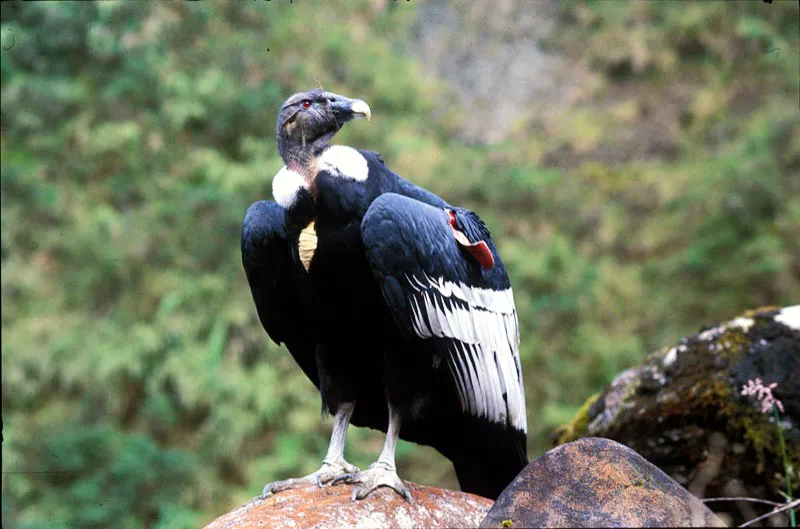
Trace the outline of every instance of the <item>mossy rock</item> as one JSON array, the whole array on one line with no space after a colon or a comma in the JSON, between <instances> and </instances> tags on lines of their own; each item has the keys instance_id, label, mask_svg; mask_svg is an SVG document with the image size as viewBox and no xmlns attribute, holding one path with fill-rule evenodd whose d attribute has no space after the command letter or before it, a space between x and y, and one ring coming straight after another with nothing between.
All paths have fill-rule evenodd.
<instances>
[{"instance_id":1,"label":"mossy rock","mask_svg":"<svg viewBox=\"0 0 800 529\"><path fill-rule=\"evenodd\" d=\"M703 330L695 336L683 339L676 346L663 349L648 356L641 365L623 372L601 394L590 397L571 422L561 427L554 436L555 446L583 437L594 436L610 438L631 447L695 494L702 497L747 496L784 501L780 493L786 491L786 470L783 464L776 422L773 413L762 414L760 404L751 397L741 396L741 389L748 380L759 378L766 384L777 383L772 395L783 403L784 411L780 416L789 467L800 470L800 309L800 305L786 308L766 308L750 311L727 323ZM737 524L747 520L748 515L731 502L709 504ZM800 493L800 474L795 470L791 479L794 498Z\"/></svg>"}]
</instances>

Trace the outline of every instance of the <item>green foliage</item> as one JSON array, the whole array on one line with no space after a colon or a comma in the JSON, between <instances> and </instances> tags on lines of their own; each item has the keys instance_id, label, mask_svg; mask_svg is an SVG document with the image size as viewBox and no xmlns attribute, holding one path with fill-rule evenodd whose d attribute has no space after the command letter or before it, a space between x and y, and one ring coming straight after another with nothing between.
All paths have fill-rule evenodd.
<instances>
[{"instance_id":1,"label":"green foliage","mask_svg":"<svg viewBox=\"0 0 800 529\"><path fill-rule=\"evenodd\" d=\"M591 394L651 350L759 304L788 304L800 299L800 133L796 124L796 7L792 3L700 2L674 7L668 2L561 4L560 31L549 47L585 62L599 86L545 127L529 127L499 146L466 145L457 138L459 112L441 85L425 76L408 51L416 3L344 3L336 5L273 1L226 3L2 3L2 33L14 35L14 46L2 52L2 397L4 416L4 469L3 482L3 521L13 527L195 527L256 494L270 480L311 472L320 465L331 423L320 421L318 394L285 351L268 341L257 320L240 262L238 242L242 214L252 201L270 197L270 180L282 164L273 139L274 115L287 95L317 85L370 102L375 120L347 125L336 141L379 151L395 171L459 204L477 210L492 230L512 279L521 327L532 457L547 447L548 437ZM401 442L397 452L401 475L413 480L453 487L456 480L435 451ZM348 460L365 467L381 451L382 435L355 428L348 437ZM631 156L630 137L658 139L645 156ZM655 134L645 127L655 122L670 124Z\"/></svg>"},{"instance_id":2,"label":"green foliage","mask_svg":"<svg viewBox=\"0 0 800 529\"><path fill-rule=\"evenodd\" d=\"M94 528L117 527L140 527L142 523L149 525L167 524L171 527L197 527L196 515L179 506L189 496L197 456L184 451L165 449L146 436L122 433L116 425L103 423L86 426L76 422L28 439L25 446L21 446L18 439L12 438L3 452L19 463L19 454L34 455L24 459L16 472L22 472L10 480L4 498L9 497L16 504L33 507L22 511L17 522L19 528L46 528L77 527ZM26 426L36 428L35 423Z\"/></svg>"}]
</instances>

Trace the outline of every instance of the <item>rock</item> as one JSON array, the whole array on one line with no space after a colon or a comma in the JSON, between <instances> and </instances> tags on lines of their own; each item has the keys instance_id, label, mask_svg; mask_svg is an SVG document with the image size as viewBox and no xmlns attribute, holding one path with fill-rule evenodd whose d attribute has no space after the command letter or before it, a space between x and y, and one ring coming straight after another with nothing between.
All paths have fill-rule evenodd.
<instances>
[{"instance_id":1,"label":"rock","mask_svg":"<svg viewBox=\"0 0 800 529\"><path fill-rule=\"evenodd\" d=\"M481 524L481 528L526 527L605 527L724 526L723 522L686 490L660 470L630 449L616 442L600 438L587 438L560 446L531 462L501 494Z\"/></svg>"},{"instance_id":2,"label":"rock","mask_svg":"<svg viewBox=\"0 0 800 529\"><path fill-rule=\"evenodd\" d=\"M282 492L266 499L255 498L211 522L205 529L219 529L294 528L302 529L349 528L361 528L476 527L494 502L488 499L466 493L440 489L406 482L414 500L411 505L391 490L382 487L363 500L355 502L351 500L352 486L346 485L326 486L320 489L314 485Z\"/></svg>"},{"instance_id":3,"label":"rock","mask_svg":"<svg viewBox=\"0 0 800 529\"><path fill-rule=\"evenodd\" d=\"M753 398L741 395L741 389L750 379L760 378L765 385L777 383L772 394L782 402L781 424L790 465L800 469L800 305L781 309L768 308L751 311L727 323L703 330L696 335L648 356L641 365L623 372L601 393L588 399L573 421L557 432L556 445L586 436L600 436L613 439L632 448L699 497L747 496L784 502L778 491L785 491L785 474L774 415L761 413L761 407ZM708 505L738 525L770 509L749 503L715 502ZM796 498L799 480L793 479Z\"/></svg>"}]
</instances>

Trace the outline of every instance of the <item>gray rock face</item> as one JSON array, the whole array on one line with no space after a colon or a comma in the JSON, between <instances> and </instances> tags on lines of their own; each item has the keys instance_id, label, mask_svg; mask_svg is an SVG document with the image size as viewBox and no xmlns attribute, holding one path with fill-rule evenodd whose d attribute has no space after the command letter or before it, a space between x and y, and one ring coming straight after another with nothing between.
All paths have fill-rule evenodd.
<instances>
[{"instance_id":1,"label":"gray rock face","mask_svg":"<svg viewBox=\"0 0 800 529\"><path fill-rule=\"evenodd\" d=\"M459 90L452 92L469 111L463 120L461 136L470 142L496 143L508 138L519 125L547 115L556 107L568 105L570 88L576 84L576 74L564 57L542 48L541 41L555 30L557 14L556 3L551 0L500 0L492 2L440 1L422 3L415 33L415 51L427 73L443 80Z\"/></svg>"},{"instance_id":2,"label":"gray rock face","mask_svg":"<svg viewBox=\"0 0 800 529\"><path fill-rule=\"evenodd\" d=\"M481 524L480 528L529 527L677 527L725 526L726 525L696 498L668 476L629 448L608 439L586 438L556 448L530 463L502 493Z\"/></svg>"}]
</instances>

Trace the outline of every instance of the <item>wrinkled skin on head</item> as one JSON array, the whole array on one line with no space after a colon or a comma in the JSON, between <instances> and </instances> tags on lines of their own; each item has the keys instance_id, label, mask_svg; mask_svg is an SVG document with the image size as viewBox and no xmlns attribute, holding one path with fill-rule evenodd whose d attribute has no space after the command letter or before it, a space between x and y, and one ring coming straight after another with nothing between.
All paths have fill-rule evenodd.
<instances>
[{"instance_id":1,"label":"wrinkled skin on head","mask_svg":"<svg viewBox=\"0 0 800 529\"><path fill-rule=\"evenodd\" d=\"M276 138L279 151L286 165L301 171L309 165L311 160L324 150L330 140L346 122L361 117L370 118L371 112L369 107L363 100L353 99L319 89L297 93L288 98L279 111L276 122Z\"/></svg>"}]
</instances>

